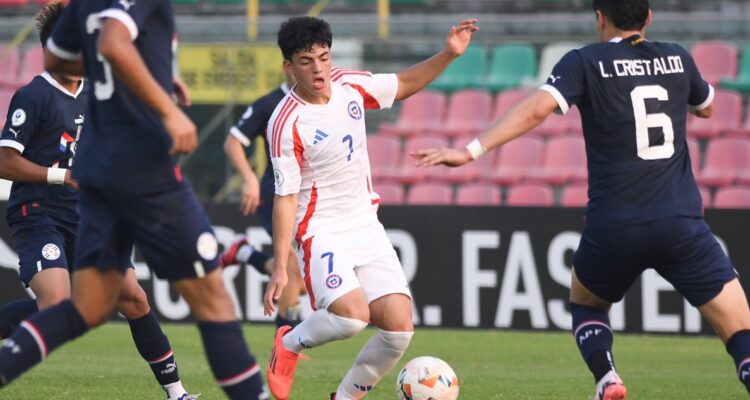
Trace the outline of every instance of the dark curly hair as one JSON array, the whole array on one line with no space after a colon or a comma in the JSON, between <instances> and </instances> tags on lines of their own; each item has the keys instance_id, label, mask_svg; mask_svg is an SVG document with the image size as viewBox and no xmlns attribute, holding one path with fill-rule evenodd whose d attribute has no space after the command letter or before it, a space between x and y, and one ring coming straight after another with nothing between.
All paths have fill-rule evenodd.
<instances>
[{"instance_id":1,"label":"dark curly hair","mask_svg":"<svg viewBox=\"0 0 750 400\"><path fill-rule=\"evenodd\" d=\"M65 7L61 2L55 2L47 5L38 13L35 19L37 28L39 31L39 36L42 46L45 47L47 40L51 34L55 25L64 11Z\"/></svg>"},{"instance_id":2,"label":"dark curly hair","mask_svg":"<svg viewBox=\"0 0 750 400\"><path fill-rule=\"evenodd\" d=\"M277 35L277 42L285 59L291 61L293 55L300 51L309 51L315 46L326 46L330 48L332 44L332 34L330 26L326 21L318 18L305 16L306 17L293 17L282 23Z\"/></svg>"},{"instance_id":3,"label":"dark curly hair","mask_svg":"<svg viewBox=\"0 0 750 400\"><path fill-rule=\"evenodd\" d=\"M595 11L599 11L619 29L625 31L641 30L645 26L650 7L649 0L592 0L592 7Z\"/></svg>"}]
</instances>

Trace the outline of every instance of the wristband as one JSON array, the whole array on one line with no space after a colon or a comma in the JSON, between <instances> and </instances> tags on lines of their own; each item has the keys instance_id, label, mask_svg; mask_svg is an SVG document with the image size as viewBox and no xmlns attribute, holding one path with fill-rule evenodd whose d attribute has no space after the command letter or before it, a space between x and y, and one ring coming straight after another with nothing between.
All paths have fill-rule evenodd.
<instances>
[{"instance_id":1,"label":"wristband","mask_svg":"<svg viewBox=\"0 0 750 400\"><path fill-rule=\"evenodd\" d=\"M47 168L47 182L51 185L56 184L61 185L65 183L65 178L67 169L61 168Z\"/></svg>"},{"instance_id":2,"label":"wristband","mask_svg":"<svg viewBox=\"0 0 750 400\"><path fill-rule=\"evenodd\" d=\"M474 139L473 141L469 143L466 147L467 151L470 153L471 157L475 160L487 152L487 149L482 145L478 139Z\"/></svg>"}]
</instances>

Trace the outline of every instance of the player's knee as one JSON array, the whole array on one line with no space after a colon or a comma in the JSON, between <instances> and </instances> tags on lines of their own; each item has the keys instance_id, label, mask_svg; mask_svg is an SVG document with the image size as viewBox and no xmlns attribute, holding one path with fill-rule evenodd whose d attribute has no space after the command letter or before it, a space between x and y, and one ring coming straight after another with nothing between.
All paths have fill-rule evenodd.
<instances>
[{"instance_id":1,"label":"player's knee","mask_svg":"<svg viewBox=\"0 0 750 400\"><path fill-rule=\"evenodd\" d=\"M396 352L401 353L405 352L409 345L412 338L414 334L413 330L411 331L390 331L380 330L379 333L382 338L384 343Z\"/></svg>"},{"instance_id":2,"label":"player's knee","mask_svg":"<svg viewBox=\"0 0 750 400\"><path fill-rule=\"evenodd\" d=\"M344 317L331 313L329 315L329 320L331 324L337 331L340 339L346 339L356 335L367 327L368 323L362 320L358 319Z\"/></svg>"},{"instance_id":3,"label":"player's knee","mask_svg":"<svg viewBox=\"0 0 750 400\"><path fill-rule=\"evenodd\" d=\"M123 290L118 300L117 309L128 319L136 319L142 317L150 311L150 307L148 303L146 294L140 286L136 285L135 287Z\"/></svg>"}]
</instances>

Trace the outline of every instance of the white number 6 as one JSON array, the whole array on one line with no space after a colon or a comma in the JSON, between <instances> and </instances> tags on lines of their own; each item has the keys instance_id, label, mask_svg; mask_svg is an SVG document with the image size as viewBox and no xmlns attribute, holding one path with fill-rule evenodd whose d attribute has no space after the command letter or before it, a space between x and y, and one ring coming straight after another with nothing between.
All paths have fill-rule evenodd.
<instances>
[{"instance_id":1,"label":"white number 6","mask_svg":"<svg viewBox=\"0 0 750 400\"><path fill-rule=\"evenodd\" d=\"M637 86L631 93L631 97L634 113L636 129L636 136L637 154L639 158L646 160L653 160L670 158L674 153L674 134L672 120L667 114L661 113L648 114L646 111L645 99L656 99L660 101L667 101L669 98L667 90L660 86L656 85L649 85L647 86ZM650 146L649 135L649 128L658 128L662 128L664 139L664 143L660 145Z\"/></svg>"}]
</instances>

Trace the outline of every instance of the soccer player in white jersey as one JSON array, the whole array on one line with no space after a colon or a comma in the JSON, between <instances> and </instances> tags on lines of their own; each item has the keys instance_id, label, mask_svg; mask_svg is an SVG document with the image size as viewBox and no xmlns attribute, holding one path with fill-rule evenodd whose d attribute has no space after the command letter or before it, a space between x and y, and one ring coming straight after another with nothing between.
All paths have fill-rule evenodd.
<instances>
[{"instance_id":1,"label":"soccer player in white jersey","mask_svg":"<svg viewBox=\"0 0 750 400\"><path fill-rule=\"evenodd\" d=\"M396 74L373 74L369 72L332 68L332 33L326 21L311 17L290 18L282 24L278 34L278 43L284 57L284 67L294 75L297 84L277 107L268 124L267 133L275 177L276 192L273 215L275 266L264 300L265 312L270 315L287 281L286 265L289 248L294 241L309 296L315 312L295 328L285 326L278 329L268 369L268 384L277 399L289 399L296 365L300 351L332 341L352 337L371 323L379 328L363 349L331 398L339 400L363 398L399 360L407 348L413 334L410 291L399 260L376 214L379 198L373 189L366 143L364 110L388 108L397 100L402 100L422 89L439 75L452 61L463 53L477 28L475 19L465 20L450 30L444 48L431 58Z\"/></svg>"}]
</instances>

